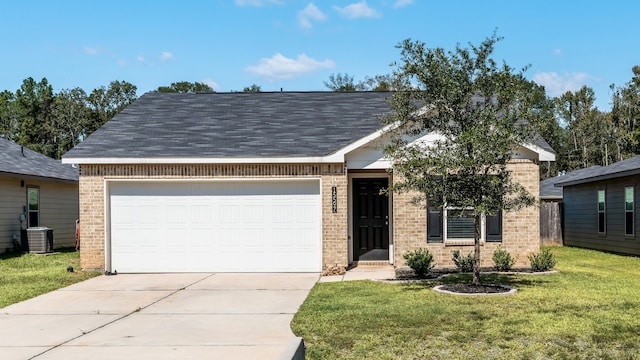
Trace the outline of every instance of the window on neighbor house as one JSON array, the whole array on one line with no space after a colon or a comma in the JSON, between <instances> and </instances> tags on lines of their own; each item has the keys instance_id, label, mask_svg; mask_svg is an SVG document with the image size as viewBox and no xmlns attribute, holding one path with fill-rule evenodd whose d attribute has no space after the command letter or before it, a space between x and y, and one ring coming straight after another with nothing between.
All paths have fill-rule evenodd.
<instances>
[{"instance_id":1,"label":"window on neighbor house","mask_svg":"<svg viewBox=\"0 0 640 360\"><path fill-rule=\"evenodd\" d=\"M27 187L27 201L28 207L27 205L28 217L27 215L28 221L28 227L39 227L39 187Z\"/></svg>"},{"instance_id":2,"label":"window on neighbor house","mask_svg":"<svg viewBox=\"0 0 640 360\"><path fill-rule=\"evenodd\" d=\"M446 208L427 206L427 242L434 243L438 242L473 241L474 237L474 229L473 218L471 215L471 210L466 209ZM481 236L482 239L488 242L498 242L502 241L502 211L498 211L493 215L487 215L482 217L482 221L484 226Z\"/></svg>"},{"instance_id":3,"label":"window on neighbor house","mask_svg":"<svg viewBox=\"0 0 640 360\"><path fill-rule=\"evenodd\" d=\"M634 235L634 221L635 215L634 217L635 212L634 199L634 186L630 186L625 188L625 235Z\"/></svg>"},{"instance_id":4,"label":"window on neighbor house","mask_svg":"<svg viewBox=\"0 0 640 360\"><path fill-rule=\"evenodd\" d=\"M598 233L602 234L606 233L606 194L605 190L597 190L598 204Z\"/></svg>"}]
</instances>

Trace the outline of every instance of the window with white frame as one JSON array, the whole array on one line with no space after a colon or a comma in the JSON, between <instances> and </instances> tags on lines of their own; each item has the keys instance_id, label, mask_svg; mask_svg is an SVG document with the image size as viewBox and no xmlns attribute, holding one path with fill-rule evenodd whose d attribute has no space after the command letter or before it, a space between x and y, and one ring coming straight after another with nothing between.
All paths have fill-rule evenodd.
<instances>
[{"instance_id":1,"label":"window with white frame","mask_svg":"<svg viewBox=\"0 0 640 360\"><path fill-rule=\"evenodd\" d=\"M629 186L625 188L625 235L634 235L634 222L635 215L634 192L634 186Z\"/></svg>"}]
</instances>

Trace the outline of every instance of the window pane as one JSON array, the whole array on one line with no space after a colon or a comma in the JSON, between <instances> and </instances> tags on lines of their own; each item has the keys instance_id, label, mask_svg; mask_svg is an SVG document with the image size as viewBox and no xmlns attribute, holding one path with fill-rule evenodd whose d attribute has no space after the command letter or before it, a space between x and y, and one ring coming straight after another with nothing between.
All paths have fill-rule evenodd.
<instances>
[{"instance_id":1,"label":"window pane","mask_svg":"<svg viewBox=\"0 0 640 360\"><path fill-rule=\"evenodd\" d=\"M29 212L29 219L28 226L31 227L37 227L39 226L38 217L38 213L36 212Z\"/></svg>"},{"instance_id":2,"label":"window pane","mask_svg":"<svg viewBox=\"0 0 640 360\"><path fill-rule=\"evenodd\" d=\"M628 211L633 211L634 209L634 188L632 187L626 187L625 190L625 209Z\"/></svg>"},{"instance_id":3,"label":"window pane","mask_svg":"<svg viewBox=\"0 0 640 360\"><path fill-rule=\"evenodd\" d=\"M447 238L458 239L474 239L474 220L471 216L471 211L466 211L462 212L462 217L459 211L450 211L447 220Z\"/></svg>"},{"instance_id":4,"label":"window pane","mask_svg":"<svg viewBox=\"0 0 640 360\"><path fill-rule=\"evenodd\" d=\"M633 223L634 217L634 213L632 212L626 212L625 215L625 235L633 235L634 233L634 227Z\"/></svg>"},{"instance_id":5,"label":"window pane","mask_svg":"<svg viewBox=\"0 0 640 360\"><path fill-rule=\"evenodd\" d=\"M605 211L605 191L603 190L599 190L598 193L598 210L601 211Z\"/></svg>"},{"instance_id":6,"label":"window pane","mask_svg":"<svg viewBox=\"0 0 640 360\"><path fill-rule=\"evenodd\" d=\"M600 233L604 233L605 231L605 214L604 212L600 212L598 215L598 232Z\"/></svg>"},{"instance_id":7,"label":"window pane","mask_svg":"<svg viewBox=\"0 0 640 360\"><path fill-rule=\"evenodd\" d=\"M38 204L38 189L34 188L29 188L28 191L28 204L29 210L35 210L37 211L39 209Z\"/></svg>"}]
</instances>

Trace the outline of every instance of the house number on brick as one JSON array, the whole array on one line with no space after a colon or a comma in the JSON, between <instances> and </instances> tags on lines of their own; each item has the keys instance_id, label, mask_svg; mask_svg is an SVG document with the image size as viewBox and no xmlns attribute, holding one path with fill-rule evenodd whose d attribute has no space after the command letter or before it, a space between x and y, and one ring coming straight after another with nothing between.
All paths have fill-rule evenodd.
<instances>
[{"instance_id":1,"label":"house number on brick","mask_svg":"<svg viewBox=\"0 0 640 360\"><path fill-rule=\"evenodd\" d=\"M332 186L332 213L337 213L337 188L336 186Z\"/></svg>"}]
</instances>

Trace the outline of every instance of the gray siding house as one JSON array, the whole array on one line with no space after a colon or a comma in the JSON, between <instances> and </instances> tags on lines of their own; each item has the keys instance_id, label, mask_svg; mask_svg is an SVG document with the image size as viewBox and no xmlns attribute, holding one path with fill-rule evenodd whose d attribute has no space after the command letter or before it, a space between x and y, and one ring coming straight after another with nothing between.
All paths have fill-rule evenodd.
<instances>
[{"instance_id":1,"label":"gray siding house","mask_svg":"<svg viewBox=\"0 0 640 360\"><path fill-rule=\"evenodd\" d=\"M540 189L539 193L540 203L540 231L541 245L563 245L563 187L557 184L565 182L585 176L591 173L601 166L596 166L577 170L540 181Z\"/></svg>"},{"instance_id":2,"label":"gray siding house","mask_svg":"<svg viewBox=\"0 0 640 360\"><path fill-rule=\"evenodd\" d=\"M637 211L638 200L637 189L640 184L640 155L605 167L596 167L588 169L579 176L558 182L555 186L563 188L564 218L564 244L568 245L631 255L640 255L640 240L638 234L640 230Z\"/></svg>"}]
</instances>

